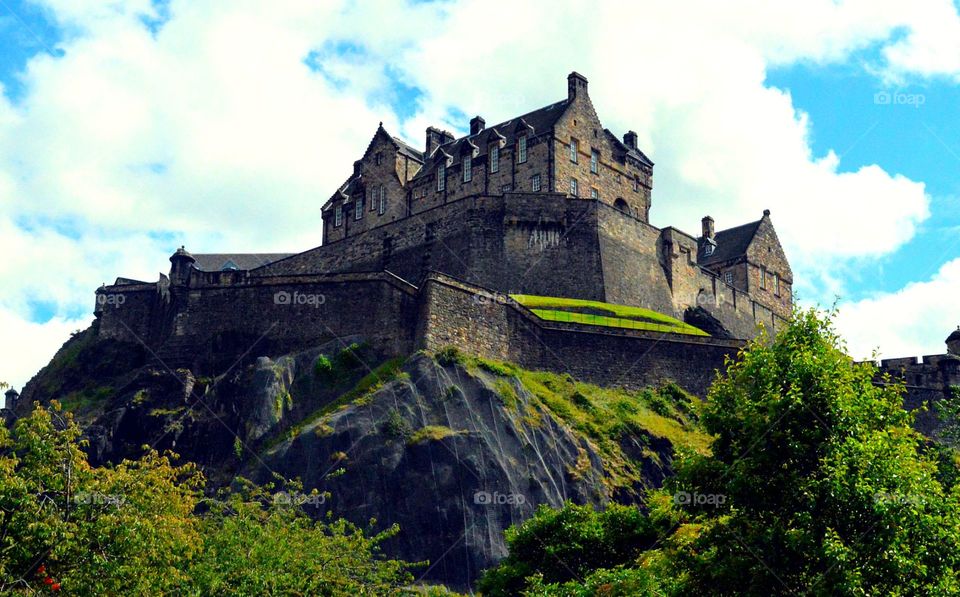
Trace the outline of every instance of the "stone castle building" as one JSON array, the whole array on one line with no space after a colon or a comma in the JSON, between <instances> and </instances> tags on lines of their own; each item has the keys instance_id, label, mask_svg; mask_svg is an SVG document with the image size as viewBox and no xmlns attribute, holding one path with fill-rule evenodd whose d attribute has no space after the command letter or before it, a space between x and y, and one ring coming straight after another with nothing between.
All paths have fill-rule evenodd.
<instances>
[{"instance_id":1,"label":"stone castle building","mask_svg":"<svg viewBox=\"0 0 960 597\"><path fill-rule=\"evenodd\" d=\"M590 380L640 385L674 378L696 392L705 389L717 367L762 325L774 332L792 312L792 272L767 210L757 221L716 231L712 217L703 217L698 236L673 227L658 228L650 224L654 164L637 145L637 134L630 131L619 137L602 125L591 101L586 77L571 72L563 100L489 127L479 115L469 121L469 134L459 137L430 126L420 150L379 127L348 178L322 206L323 245L295 254L191 254L181 247L171 258L170 272L155 283L121 278L97 291L96 322L99 336L145 344L169 365L209 368L232 347L255 346L260 355L302 349L335 338L360 335L393 355L450 344L494 358L510 359L532 367L574 369ZM513 294L571 298L640 307L683 320L709 333L704 337L546 321L513 300L476 300ZM639 354L646 355L644 367L633 367ZM623 381L615 373L626 369L633 373Z\"/></svg>"}]
</instances>

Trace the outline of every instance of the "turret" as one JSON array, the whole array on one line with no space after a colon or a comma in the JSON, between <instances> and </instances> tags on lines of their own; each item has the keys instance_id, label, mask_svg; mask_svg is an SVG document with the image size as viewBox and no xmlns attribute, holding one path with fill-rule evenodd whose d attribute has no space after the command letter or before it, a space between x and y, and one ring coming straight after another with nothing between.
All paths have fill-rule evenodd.
<instances>
[{"instance_id":1,"label":"turret","mask_svg":"<svg viewBox=\"0 0 960 597\"><path fill-rule=\"evenodd\" d=\"M190 272L192 265L197 261L182 245L170 258L171 264L170 279L171 285L178 286L186 285L189 279Z\"/></svg>"},{"instance_id":2,"label":"turret","mask_svg":"<svg viewBox=\"0 0 960 597\"><path fill-rule=\"evenodd\" d=\"M11 388L5 392L5 408L10 410L14 410L16 406L17 402L19 398L19 393L15 389Z\"/></svg>"},{"instance_id":3,"label":"turret","mask_svg":"<svg viewBox=\"0 0 960 597\"><path fill-rule=\"evenodd\" d=\"M960 356L960 326L947 337L946 342L948 355L949 354L956 356Z\"/></svg>"}]
</instances>

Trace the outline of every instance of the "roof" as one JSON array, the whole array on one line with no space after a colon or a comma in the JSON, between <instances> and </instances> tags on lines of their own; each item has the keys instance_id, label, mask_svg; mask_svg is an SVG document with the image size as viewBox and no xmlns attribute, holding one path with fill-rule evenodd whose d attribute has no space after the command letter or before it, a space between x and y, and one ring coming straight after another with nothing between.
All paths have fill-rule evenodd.
<instances>
[{"instance_id":1,"label":"roof","mask_svg":"<svg viewBox=\"0 0 960 597\"><path fill-rule=\"evenodd\" d=\"M397 146L399 153L412 158L422 163L424 159L423 152L416 149L397 137L393 136L391 138Z\"/></svg>"},{"instance_id":2,"label":"roof","mask_svg":"<svg viewBox=\"0 0 960 597\"><path fill-rule=\"evenodd\" d=\"M709 265L724 262L744 256L762 221L758 220L747 224L716 232L714 236L716 248L713 254L709 256L704 255L701 247L701 253L698 259L700 265ZM702 247L702 236L697 240Z\"/></svg>"},{"instance_id":3,"label":"roof","mask_svg":"<svg viewBox=\"0 0 960 597\"><path fill-rule=\"evenodd\" d=\"M960 328L956 329L958 330L955 330L947 337L946 342L951 342L955 341L960 340Z\"/></svg>"},{"instance_id":4,"label":"roof","mask_svg":"<svg viewBox=\"0 0 960 597\"><path fill-rule=\"evenodd\" d=\"M512 145L524 130L529 135L532 127L532 135L537 135L552 129L564 112L569 100L562 100L514 118L486 128L474 135L468 135L446 143L440 146L443 152L457 159L468 145L476 147L478 151L477 156L486 155L489 146L498 135L504 137L506 145ZM425 176L427 172L422 169L412 180ZM427 159L434 156L426 156Z\"/></svg>"},{"instance_id":5,"label":"roof","mask_svg":"<svg viewBox=\"0 0 960 597\"><path fill-rule=\"evenodd\" d=\"M629 157L651 168L653 167L654 163L639 149L630 147L624 143L608 129L604 128L604 132L613 145L623 152Z\"/></svg>"},{"instance_id":6,"label":"roof","mask_svg":"<svg viewBox=\"0 0 960 597\"><path fill-rule=\"evenodd\" d=\"M221 271L229 269L249 270L254 269L293 255L293 253L250 253L246 254L195 254L194 268L203 271Z\"/></svg>"}]
</instances>

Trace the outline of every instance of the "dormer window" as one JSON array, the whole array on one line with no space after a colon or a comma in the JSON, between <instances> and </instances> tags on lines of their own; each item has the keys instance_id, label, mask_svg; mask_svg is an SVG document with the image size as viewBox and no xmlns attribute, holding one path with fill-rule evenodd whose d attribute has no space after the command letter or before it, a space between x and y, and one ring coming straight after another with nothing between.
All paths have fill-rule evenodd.
<instances>
[{"instance_id":1,"label":"dormer window","mask_svg":"<svg viewBox=\"0 0 960 597\"><path fill-rule=\"evenodd\" d=\"M342 225L343 213L342 206L338 204L335 208L335 227L338 227Z\"/></svg>"},{"instance_id":2,"label":"dormer window","mask_svg":"<svg viewBox=\"0 0 960 597\"><path fill-rule=\"evenodd\" d=\"M490 161L490 172L495 173L499 171L499 145L493 145L490 149L489 155Z\"/></svg>"},{"instance_id":3,"label":"dormer window","mask_svg":"<svg viewBox=\"0 0 960 597\"><path fill-rule=\"evenodd\" d=\"M468 154L469 155L464 156L462 162L463 170L462 175L462 179L464 183L470 182L472 179L472 156Z\"/></svg>"},{"instance_id":4,"label":"dormer window","mask_svg":"<svg viewBox=\"0 0 960 597\"><path fill-rule=\"evenodd\" d=\"M599 151L592 149L591 152L591 156L590 169L591 173L598 173L599 159Z\"/></svg>"},{"instance_id":5,"label":"dormer window","mask_svg":"<svg viewBox=\"0 0 960 597\"><path fill-rule=\"evenodd\" d=\"M714 252L714 246L713 244L709 242L705 244L704 249L704 255L707 256L711 256Z\"/></svg>"},{"instance_id":6,"label":"dormer window","mask_svg":"<svg viewBox=\"0 0 960 597\"><path fill-rule=\"evenodd\" d=\"M221 267L221 271L236 271L240 268L235 264L235 262L231 260L227 260Z\"/></svg>"},{"instance_id":7,"label":"dormer window","mask_svg":"<svg viewBox=\"0 0 960 597\"><path fill-rule=\"evenodd\" d=\"M527 160L527 139L525 135L521 135L518 139L517 144L517 163L525 163Z\"/></svg>"},{"instance_id":8,"label":"dormer window","mask_svg":"<svg viewBox=\"0 0 960 597\"><path fill-rule=\"evenodd\" d=\"M437 180L436 187L438 192L441 192L445 190L446 167L445 163L441 162L437 168Z\"/></svg>"},{"instance_id":9,"label":"dormer window","mask_svg":"<svg viewBox=\"0 0 960 597\"><path fill-rule=\"evenodd\" d=\"M570 161L577 164L578 158L578 141L575 139L571 139L569 145Z\"/></svg>"}]
</instances>

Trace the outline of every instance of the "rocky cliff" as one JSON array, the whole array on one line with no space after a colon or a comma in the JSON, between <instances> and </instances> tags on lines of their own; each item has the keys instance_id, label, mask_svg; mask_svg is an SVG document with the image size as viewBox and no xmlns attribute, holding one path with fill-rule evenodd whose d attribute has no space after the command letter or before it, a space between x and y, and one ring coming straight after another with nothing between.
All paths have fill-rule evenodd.
<instances>
[{"instance_id":1,"label":"rocky cliff","mask_svg":"<svg viewBox=\"0 0 960 597\"><path fill-rule=\"evenodd\" d=\"M72 338L23 391L20 414L34 401L61 400L86 426L92 460L105 464L141 454L144 445L173 450L202 466L214 487L240 475L264 482L279 476L302 479L305 489L320 488L322 498L302 498L304 508L318 516L330 513L379 530L398 523L402 531L384 546L391 555L414 561L430 561L420 572L423 578L462 588L469 587L483 570L505 555L504 529L529 517L540 503L558 507L564 500L600 505L611 499L641 503L644 489L662 483L676 446L705 450L706 438L696 430L693 399L675 386L636 392L597 388L554 373L526 371L508 363L487 361L451 350L402 356L382 354L359 338L349 338L295 354L266 356L237 354L233 365L218 375L170 368L138 346L97 340L93 329ZM276 499L302 499L284 494Z\"/></svg>"}]
</instances>

